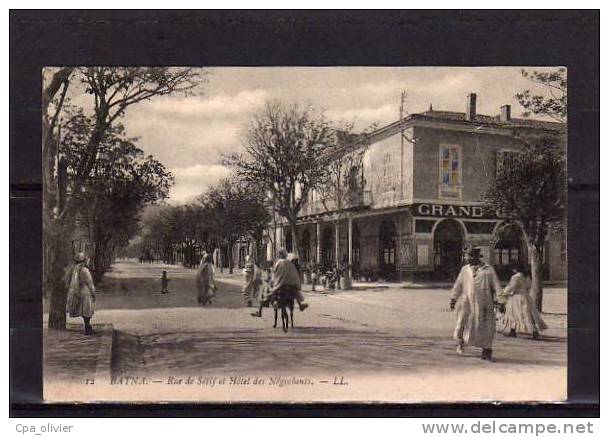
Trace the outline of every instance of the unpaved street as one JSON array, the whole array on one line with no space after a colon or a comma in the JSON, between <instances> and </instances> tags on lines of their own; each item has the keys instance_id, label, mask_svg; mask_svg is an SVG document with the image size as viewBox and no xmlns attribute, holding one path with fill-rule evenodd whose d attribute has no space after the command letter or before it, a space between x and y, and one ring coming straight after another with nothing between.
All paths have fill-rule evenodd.
<instances>
[{"instance_id":1,"label":"unpaved street","mask_svg":"<svg viewBox=\"0 0 609 437\"><path fill-rule=\"evenodd\" d=\"M123 263L117 264L100 289L95 323L113 323L116 332L112 360L113 377L146 376L164 387L168 376L182 377L208 375L313 375L317 385L310 390L320 390L337 376L349 378L352 390L346 399L384 399L383 390L395 390L391 397L400 400L416 400L431 396L435 399L559 399L566 394L566 292L563 288L546 290L545 318L550 326L540 342L528 338L508 338L498 335L495 346L495 362L490 363L479 360L479 351L469 349L465 356L456 355L452 338L454 315L447 310L448 289L365 288L327 293L305 293L311 307L304 312L295 311L295 328L287 333L272 328L272 310L265 308L262 319L252 317L240 294L241 275L218 275L219 292L212 307L196 307L193 271L177 267ZM202 393L171 391L171 396L181 399L213 398L236 399L218 391ZM169 295L159 294L157 279L162 269L168 270L171 281ZM379 381L379 391L371 390L371 381ZM331 396L324 391L310 391L317 396Z\"/></svg>"}]
</instances>

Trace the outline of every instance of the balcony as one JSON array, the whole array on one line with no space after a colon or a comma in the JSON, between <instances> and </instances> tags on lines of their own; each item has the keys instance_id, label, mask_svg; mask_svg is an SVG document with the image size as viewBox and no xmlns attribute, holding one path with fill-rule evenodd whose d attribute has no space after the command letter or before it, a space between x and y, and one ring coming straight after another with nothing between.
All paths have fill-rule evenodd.
<instances>
[{"instance_id":1,"label":"balcony","mask_svg":"<svg viewBox=\"0 0 609 437\"><path fill-rule=\"evenodd\" d=\"M343 209L355 209L367 207L372 205L372 194L370 190L361 190L348 195ZM306 204L301 211L300 216L306 216L335 211L336 209L333 202L326 202L328 209L326 209L321 201L317 199L317 201Z\"/></svg>"},{"instance_id":2,"label":"balcony","mask_svg":"<svg viewBox=\"0 0 609 437\"><path fill-rule=\"evenodd\" d=\"M358 190L358 191L351 193L348 199L346 207L349 209L356 208L367 207L372 205L372 194L370 190Z\"/></svg>"}]
</instances>

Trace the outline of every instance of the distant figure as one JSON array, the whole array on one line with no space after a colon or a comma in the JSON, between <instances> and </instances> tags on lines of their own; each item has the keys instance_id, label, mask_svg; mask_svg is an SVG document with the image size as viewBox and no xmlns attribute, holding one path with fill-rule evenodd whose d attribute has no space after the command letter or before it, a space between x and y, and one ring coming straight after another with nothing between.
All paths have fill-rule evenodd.
<instances>
[{"instance_id":1,"label":"distant figure","mask_svg":"<svg viewBox=\"0 0 609 437\"><path fill-rule=\"evenodd\" d=\"M162 271L161 284L161 293L164 294L168 293L168 286L169 280L167 277L167 271L165 270Z\"/></svg>"},{"instance_id":2,"label":"distant figure","mask_svg":"<svg viewBox=\"0 0 609 437\"><path fill-rule=\"evenodd\" d=\"M215 248L213 252L213 262L216 268L219 268L221 273L223 273L223 267L222 262L221 251L219 248Z\"/></svg>"},{"instance_id":3,"label":"distant figure","mask_svg":"<svg viewBox=\"0 0 609 437\"><path fill-rule=\"evenodd\" d=\"M85 335L91 335L93 332L90 321L94 313L94 303L96 299L95 288L90 271L85 265L85 254L79 251L74 258L74 265L68 270L67 275L68 292L67 301L67 311L70 317L82 317L84 321L85 331Z\"/></svg>"},{"instance_id":4,"label":"distant figure","mask_svg":"<svg viewBox=\"0 0 609 437\"><path fill-rule=\"evenodd\" d=\"M197 271L196 284L198 294L197 297L199 305L203 306L207 304L211 304L211 299L215 294L215 290L217 289L214 278L214 272L213 265L211 261L211 255L205 253Z\"/></svg>"},{"instance_id":5,"label":"distant figure","mask_svg":"<svg viewBox=\"0 0 609 437\"><path fill-rule=\"evenodd\" d=\"M250 255L246 256L244 272L245 272L245 284L243 290L244 297L248 307L252 306L253 299L259 299L260 289L262 285L262 274L261 270Z\"/></svg>"},{"instance_id":6,"label":"distant figure","mask_svg":"<svg viewBox=\"0 0 609 437\"><path fill-rule=\"evenodd\" d=\"M500 299L507 300L505 310L505 317L507 321L507 325L510 329L509 333L505 335L512 337L516 337L517 333L532 334L533 339L538 339L540 330L547 329L547 326L538 311L529 293L531 284L529 279L526 274L527 270L524 266L515 265L512 269L513 275L510 281L501 294Z\"/></svg>"},{"instance_id":7,"label":"distant figure","mask_svg":"<svg viewBox=\"0 0 609 437\"><path fill-rule=\"evenodd\" d=\"M464 345L476 346L482 349L482 359L491 361L492 357L492 345L496 327L494 307L496 295L502 290L494 268L481 261L480 248L475 247L470 249L465 255L466 264L462 268L452 289L450 307L452 311L460 297L459 306L457 310L457 323L454 333L454 338L458 342L457 353L462 354Z\"/></svg>"}]
</instances>

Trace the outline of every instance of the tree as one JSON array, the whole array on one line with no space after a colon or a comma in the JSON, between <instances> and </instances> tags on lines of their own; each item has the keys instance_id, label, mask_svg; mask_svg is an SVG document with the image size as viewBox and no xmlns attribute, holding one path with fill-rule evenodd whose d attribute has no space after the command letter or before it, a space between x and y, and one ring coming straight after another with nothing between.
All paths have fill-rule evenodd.
<instances>
[{"instance_id":1,"label":"tree","mask_svg":"<svg viewBox=\"0 0 609 437\"><path fill-rule=\"evenodd\" d=\"M516 98L526 111L523 114L526 118L532 114L539 115L543 115L551 118L556 121L563 122L567 122L567 74L566 69L561 67L549 72L547 71L521 70L522 75L542 87L546 91L545 95L536 94L530 90L526 90L520 93L516 94Z\"/></svg>"},{"instance_id":2,"label":"tree","mask_svg":"<svg viewBox=\"0 0 609 437\"><path fill-rule=\"evenodd\" d=\"M324 173L317 184L315 189L325 210L332 214L335 230L335 256L336 266L340 268L340 223L347 215L350 209L361 205L365 183L363 168L363 159L368 145L367 130L359 135L352 133L353 124L346 124L340 129L335 130L332 136L332 142L331 146L335 155L335 159L327 165ZM369 129L374 130L374 125Z\"/></svg>"},{"instance_id":3,"label":"tree","mask_svg":"<svg viewBox=\"0 0 609 437\"><path fill-rule=\"evenodd\" d=\"M43 227L45 247L44 254L45 290L50 290L50 306L48 327L58 329L65 329L67 288L63 280L64 270L71 259L71 247L68 243L75 224L76 214L84 203L83 189L95 166L99 148L111 127L122 116L129 107L157 96L180 93L189 95L202 80L204 72L193 68L159 67L85 67L79 68L67 67L45 73L45 77L50 76L47 84L43 85L42 112L43 172L44 176ZM79 153L79 160L71 179L71 186L65 191L71 194L59 205L58 183L61 179L61 173L55 163L57 159L57 139L60 135L61 125L60 121L68 89L74 81L84 88L84 94L92 96L93 122Z\"/></svg>"},{"instance_id":4,"label":"tree","mask_svg":"<svg viewBox=\"0 0 609 437\"><path fill-rule=\"evenodd\" d=\"M203 196L202 203L209 212L212 218L218 233L223 239L228 250L229 264L229 272L233 272L232 253L232 246L240 237L252 236L256 241L260 240L263 230L270 220L269 214L266 208L263 197L259 191L251 189L240 181L228 178L220 181L216 186L209 189L207 193Z\"/></svg>"},{"instance_id":5,"label":"tree","mask_svg":"<svg viewBox=\"0 0 609 437\"><path fill-rule=\"evenodd\" d=\"M286 220L290 227L295 254L298 254L296 222L298 215L305 203L310 191L324 175L326 165L332 161L333 155L327 146L331 141L332 130L329 123L323 115L310 106L285 105L278 101L268 102L261 112L254 115L245 137L244 154L233 154L225 157L224 163L233 169L236 176L242 181L263 192L269 193L278 214Z\"/></svg>"},{"instance_id":6,"label":"tree","mask_svg":"<svg viewBox=\"0 0 609 437\"><path fill-rule=\"evenodd\" d=\"M488 210L519 224L527 241L532 277L532 295L537 307L541 311L543 298L542 275L542 256L549 228L564 222L566 207L566 162L562 135L547 135L529 138L521 152L510 154L503 162L498 170L497 177L485 196L485 203Z\"/></svg>"},{"instance_id":7,"label":"tree","mask_svg":"<svg viewBox=\"0 0 609 437\"><path fill-rule=\"evenodd\" d=\"M94 249L92 259L92 269L94 278L97 282L107 270L113 260L117 247L126 245L139 229L138 225L140 212L145 206L161 200L167 197L173 177L162 164L151 156L145 156L143 151L135 145L136 140L126 138L123 125L118 124L109 129L98 149L98 155L93 170L83 186L82 198L88 207L78 213L82 224L90 230ZM75 173L79 160L79 151L83 146L82 142L91 128L92 119L79 113L65 123L64 131L59 150L66 159L66 166L69 177Z\"/></svg>"}]
</instances>

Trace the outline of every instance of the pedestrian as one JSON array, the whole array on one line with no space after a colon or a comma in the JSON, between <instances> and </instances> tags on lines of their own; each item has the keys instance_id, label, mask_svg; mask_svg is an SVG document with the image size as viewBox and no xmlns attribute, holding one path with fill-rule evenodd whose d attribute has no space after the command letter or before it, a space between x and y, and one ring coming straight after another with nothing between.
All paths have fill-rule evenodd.
<instances>
[{"instance_id":1,"label":"pedestrian","mask_svg":"<svg viewBox=\"0 0 609 437\"><path fill-rule=\"evenodd\" d=\"M198 267L196 279L197 294L197 298L199 305L203 306L207 304L211 304L211 299L215 294L216 289L217 289L214 278L214 272L213 265L211 261L211 255L204 253L200 264Z\"/></svg>"},{"instance_id":2,"label":"pedestrian","mask_svg":"<svg viewBox=\"0 0 609 437\"><path fill-rule=\"evenodd\" d=\"M299 272L293 262L287 259L287 251L283 248L279 248L277 255L278 259L273 268L273 273L271 293L276 294L282 291L290 292L296 301L298 302L299 308L303 312L309 305L303 301L305 300L301 290L301 284Z\"/></svg>"},{"instance_id":3,"label":"pedestrian","mask_svg":"<svg viewBox=\"0 0 609 437\"><path fill-rule=\"evenodd\" d=\"M243 289L243 294L248 307L252 307L254 299L259 299L260 289L262 285L262 273L260 268L250 255L246 256L244 271L245 275L245 283Z\"/></svg>"},{"instance_id":4,"label":"pedestrian","mask_svg":"<svg viewBox=\"0 0 609 437\"><path fill-rule=\"evenodd\" d=\"M466 264L462 267L451 292L450 307L452 311L457 304L457 323L454 333L454 337L457 342L457 353L462 354L464 345L482 348L482 359L491 361L492 355L492 346L495 330L495 314L494 310L495 298L501 291L501 287L495 271L491 266L484 263L481 259L480 247L473 247L465 255Z\"/></svg>"},{"instance_id":5,"label":"pedestrian","mask_svg":"<svg viewBox=\"0 0 609 437\"><path fill-rule=\"evenodd\" d=\"M316 287L318 279L318 268L315 262L311 262L310 267L311 273L311 277L312 291L316 291Z\"/></svg>"},{"instance_id":6,"label":"pedestrian","mask_svg":"<svg viewBox=\"0 0 609 437\"><path fill-rule=\"evenodd\" d=\"M94 303L96 299L95 288L90 271L85 264L86 258L84 252L79 252L74 257L74 264L68 269L67 276L68 286L67 307L67 311L70 317L82 317L84 322L85 331L85 335L92 335L93 331L91 326L90 321L94 313Z\"/></svg>"},{"instance_id":7,"label":"pedestrian","mask_svg":"<svg viewBox=\"0 0 609 437\"><path fill-rule=\"evenodd\" d=\"M164 294L168 293L168 286L169 280L167 276L167 271L165 270L162 271L161 284L161 293Z\"/></svg>"},{"instance_id":8,"label":"pedestrian","mask_svg":"<svg viewBox=\"0 0 609 437\"><path fill-rule=\"evenodd\" d=\"M265 269L265 275L262 281L258 297L259 307L258 311L251 313L252 316L257 317L262 317L262 309L264 306L269 307L271 303L273 296L271 292L272 286L272 273L270 268Z\"/></svg>"},{"instance_id":9,"label":"pedestrian","mask_svg":"<svg viewBox=\"0 0 609 437\"><path fill-rule=\"evenodd\" d=\"M521 265L515 265L511 268L513 274L508 284L499 297L506 301L504 318L505 317L509 331L505 336L512 337L516 337L518 333L525 334L531 334L533 339L538 339L540 330L547 329L547 326L538 311L529 293L531 283L527 273L527 268Z\"/></svg>"}]
</instances>

